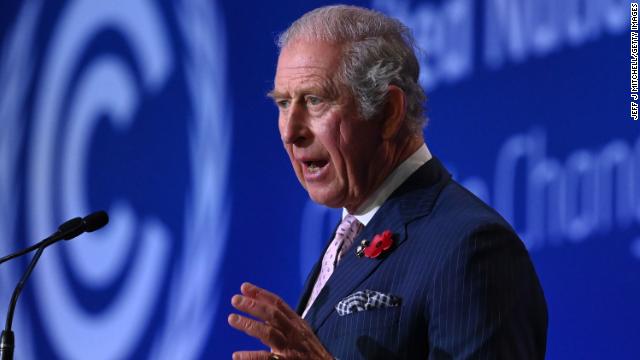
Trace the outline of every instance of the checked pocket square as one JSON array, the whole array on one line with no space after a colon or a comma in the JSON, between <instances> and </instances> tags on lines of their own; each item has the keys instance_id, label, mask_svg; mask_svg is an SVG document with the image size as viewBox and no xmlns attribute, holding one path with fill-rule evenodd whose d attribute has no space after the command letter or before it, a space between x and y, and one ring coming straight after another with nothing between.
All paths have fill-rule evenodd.
<instances>
[{"instance_id":1,"label":"checked pocket square","mask_svg":"<svg viewBox=\"0 0 640 360\"><path fill-rule=\"evenodd\" d=\"M378 308L394 307L400 305L401 299L398 297L372 290L361 290L363 291L358 291L341 300L335 307L336 310L341 317L352 313Z\"/></svg>"}]
</instances>

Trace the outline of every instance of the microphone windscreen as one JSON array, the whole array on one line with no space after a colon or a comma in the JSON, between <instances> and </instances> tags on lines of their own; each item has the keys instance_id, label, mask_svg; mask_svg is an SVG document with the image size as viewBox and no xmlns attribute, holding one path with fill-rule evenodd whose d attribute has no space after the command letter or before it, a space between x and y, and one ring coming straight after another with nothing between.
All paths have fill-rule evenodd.
<instances>
[{"instance_id":1,"label":"microphone windscreen","mask_svg":"<svg viewBox=\"0 0 640 360\"><path fill-rule=\"evenodd\" d=\"M99 229L103 227L108 223L109 219L108 214L104 211L97 211L86 216L83 220L85 227L85 232L92 232Z\"/></svg>"}]
</instances>

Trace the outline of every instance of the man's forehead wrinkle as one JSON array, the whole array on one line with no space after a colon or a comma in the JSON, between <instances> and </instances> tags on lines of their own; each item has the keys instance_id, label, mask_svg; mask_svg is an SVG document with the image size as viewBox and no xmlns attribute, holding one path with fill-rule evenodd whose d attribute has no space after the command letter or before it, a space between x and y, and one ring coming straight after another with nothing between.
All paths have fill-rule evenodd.
<instances>
[{"instance_id":1,"label":"man's forehead wrinkle","mask_svg":"<svg viewBox=\"0 0 640 360\"><path fill-rule=\"evenodd\" d=\"M300 66L312 68L318 68L326 70L332 70L339 64L341 56L339 56L342 50L337 51L330 49L326 52L310 52L306 48L302 48L298 45L308 45L309 43L304 42L292 44L283 49L279 57L279 62L286 59L287 67L295 67ZM321 46L323 42L311 42L314 47Z\"/></svg>"},{"instance_id":2,"label":"man's forehead wrinkle","mask_svg":"<svg viewBox=\"0 0 640 360\"><path fill-rule=\"evenodd\" d=\"M329 79L318 74L307 74L291 74L280 76L276 79L274 93L279 94L284 92L288 93L292 92L297 93L302 93L316 90L325 90L330 86Z\"/></svg>"},{"instance_id":3,"label":"man's forehead wrinkle","mask_svg":"<svg viewBox=\"0 0 640 360\"><path fill-rule=\"evenodd\" d=\"M328 78L329 71L325 67L317 66L289 66L285 67L278 68L276 79L279 77L290 78L303 77L307 77Z\"/></svg>"},{"instance_id":4,"label":"man's forehead wrinkle","mask_svg":"<svg viewBox=\"0 0 640 360\"><path fill-rule=\"evenodd\" d=\"M284 69L317 69L324 70L329 68L327 66L313 65L288 65L290 66L281 67Z\"/></svg>"}]
</instances>

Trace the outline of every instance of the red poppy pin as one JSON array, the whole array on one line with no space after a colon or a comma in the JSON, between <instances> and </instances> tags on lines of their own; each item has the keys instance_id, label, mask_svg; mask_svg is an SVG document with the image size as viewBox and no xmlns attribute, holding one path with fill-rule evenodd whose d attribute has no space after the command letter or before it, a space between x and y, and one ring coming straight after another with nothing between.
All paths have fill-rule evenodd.
<instances>
[{"instance_id":1,"label":"red poppy pin","mask_svg":"<svg viewBox=\"0 0 640 360\"><path fill-rule=\"evenodd\" d=\"M361 244L357 247L356 254L359 257L365 256L372 259L378 258L379 256L387 251L392 247L393 243L393 233L389 230L385 230L383 233L375 235L372 241L370 242L367 240L362 240Z\"/></svg>"}]
</instances>

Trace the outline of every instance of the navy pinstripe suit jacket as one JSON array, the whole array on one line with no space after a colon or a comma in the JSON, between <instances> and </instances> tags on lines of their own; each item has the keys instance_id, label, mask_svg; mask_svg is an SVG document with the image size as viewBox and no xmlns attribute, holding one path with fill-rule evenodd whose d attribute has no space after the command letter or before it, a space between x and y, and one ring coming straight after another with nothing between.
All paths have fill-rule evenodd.
<instances>
[{"instance_id":1,"label":"navy pinstripe suit jacket","mask_svg":"<svg viewBox=\"0 0 640 360\"><path fill-rule=\"evenodd\" d=\"M355 241L353 246L342 259L305 318L328 350L339 360L356 359L543 359L546 350L547 310L542 290L526 249L513 230L499 214L454 181L437 159L433 158L420 168L390 196ZM400 297L401 306L372 309L341 316L335 311L335 305L352 293L365 288ZM385 230L394 232L395 245L383 259L357 258L354 249L362 239L369 239ZM299 315L303 311L320 267L319 260L307 281L297 309Z\"/></svg>"}]
</instances>

